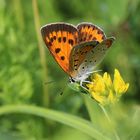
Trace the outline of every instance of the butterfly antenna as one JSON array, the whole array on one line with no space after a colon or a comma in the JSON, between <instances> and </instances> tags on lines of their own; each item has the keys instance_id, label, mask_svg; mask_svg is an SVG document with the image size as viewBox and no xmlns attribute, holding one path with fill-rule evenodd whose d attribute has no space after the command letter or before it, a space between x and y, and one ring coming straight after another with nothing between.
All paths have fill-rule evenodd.
<instances>
[{"instance_id":1,"label":"butterfly antenna","mask_svg":"<svg viewBox=\"0 0 140 140\"><path fill-rule=\"evenodd\" d=\"M51 84L57 81L50 81L43 83L46 85Z\"/></svg>"},{"instance_id":2,"label":"butterfly antenna","mask_svg":"<svg viewBox=\"0 0 140 140\"><path fill-rule=\"evenodd\" d=\"M60 91L59 95L63 95L64 92L66 88L68 83L70 82L68 81L67 81L64 86L62 90Z\"/></svg>"},{"instance_id":3,"label":"butterfly antenna","mask_svg":"<svg viewBox=\"0 0 140 140\"><path fill-rule=\"evenodd\" d=\"M57 82L55 81L50 81L43 83L46 85L51 84ZM66 84L63 89L60 91L59 95L63 95L64 91L66 87Z\"/></svg>"},{"instance_id":4,"label":"butterfly antenna","mask_svg":"<svg viewBox=\"0 0 140 140\"><path fill-rule=\"evenodd\" d=\"M63 95L64 92L67 86L66 84L64 87L59 94L59 95Z\"/></svg>"},{"instance_id":5,"label":"butterfly antenna","mask_svg":"<svg viewBox=\"0 0 140 140\"><path fill-rule=\"evenodd\" d=\"M58 94L63 95L64 92L62 91Z\"/></svg>"}]
</instances>

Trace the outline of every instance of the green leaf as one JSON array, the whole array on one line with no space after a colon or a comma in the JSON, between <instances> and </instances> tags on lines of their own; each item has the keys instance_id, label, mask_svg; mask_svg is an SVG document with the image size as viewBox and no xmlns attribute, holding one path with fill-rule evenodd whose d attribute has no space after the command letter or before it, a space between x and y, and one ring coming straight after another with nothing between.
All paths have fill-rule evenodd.
<instances>
[{"instance_id":1,"label":"green leaf","mask_svg":"<svg viewBox=\"0 0 140 140\"><path fill-rule=\"evenodd\" d=\"M93 124L90 122L79 117L78 117L71 115L58 111L53 110L39 107L28 105L15 105L17 106L12 105L8 105L0 108L0 115L2 115L12 113L23 113L30 114L45 118L46 119L50 119L64 124L70 126L79 130L94 138L98 140L102 140L102 139L106 140L110 140L110 139L102 134L97 130L95 129Z\"/></svg>"}]
</instances>

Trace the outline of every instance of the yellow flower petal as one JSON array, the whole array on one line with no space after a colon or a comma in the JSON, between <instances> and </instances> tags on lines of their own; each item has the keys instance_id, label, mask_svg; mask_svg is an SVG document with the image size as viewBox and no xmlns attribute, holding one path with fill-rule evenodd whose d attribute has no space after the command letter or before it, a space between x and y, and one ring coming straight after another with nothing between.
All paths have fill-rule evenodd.
<instances>
[{"instance_id":1,"label":"yellow flower petal","mask_svg":"<svg viewBox=\"0 0 140 140\"><path fill-rule=\"evenodd\" d=\"M99 95L99 93L92 92L91 94L94 99L101 104L104 105L106 100L104 96Z\"/></svg>"},{"instance_id":2,"label":"yellow flower petal","mask_svg":"<svg viewBox=\"0 0 140 140\"><path fill-rule=\"evenodd\" d=\"M129 87L129 83L126 83L124 92L126 92Z\"/></svg>"},{"instance_id":3,"label":"yellow flower petal","mask_svg":"<svg viewBox=\"0 0 140 140\"><path fill-rule=\"evenodd\" d=\"M94 79L93 86L94 84L93 89L96 93L97 92L102 93L100 92L105 92L105 86L102 76L98 74L95 74Z\"/></svg>"},{"instance_id":4,"label":"yellow flower petal","mask_svg":"<svg viewBox=\"0 0 140 140\"><path fill-rule=\"evenodd\" d=\"M115 103L117 100L116 96L114 95L112 90L109 91L108 101L111 103Z\"/></svg>"},{"instance_id":5,"label":"yellow flower petal","mask_svg":"<svg viewBox=\"0 0 140 140\"><path fill-rule=\"evenodd\" d=\"M110 76L106 71L103 76L104 81L107 87L111 87L112 85L112 81Z\"/></svg>"},{"instance_id":6,"label":"yellow flower petal","mask_svg":"<svg viewBox=\"0 0 140 140\"><path fill-rule=\"evenodd\" d=\"M121 94L127 91L127 90L129 86L128 82L126 85L122 78L118 70L116 68L115 70L114 77L113 86L114 84L114 89L117 94Z\"/></svg>"},{"instance_id":7,"label":"yellow flower petal","mask_svg":"<svg viewBox=\"0 0 140 140\"><path fill-rule=\"evenodd\" d=\"M90 89L92 89L94 85L91 83L90 84L86 84L86 86Z\"/></svg>"}]
</instances>

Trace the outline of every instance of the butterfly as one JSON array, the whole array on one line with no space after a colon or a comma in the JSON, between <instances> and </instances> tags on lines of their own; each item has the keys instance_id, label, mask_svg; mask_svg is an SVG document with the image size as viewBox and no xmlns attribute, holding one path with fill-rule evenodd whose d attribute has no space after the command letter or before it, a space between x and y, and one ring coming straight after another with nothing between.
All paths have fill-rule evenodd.
<instances>
[{"instance_id":1,"label":"butterfly","mask_svg":"<svg viewBox=\"0 0 140 140\"><path fill-rule=\"evenodd\" d=\"M82 87L82 82L86 82L86 80L93 71L97 65L98 64L102 61L105 55L108 51L112 44L115 39L114 37L109 37L108 39L102 29L95 25L91 23L87 23L85 22L81 23L76 26L67 23L63 23L59 22L61 23L56 23L48 24L42 27L41 28L41 33L44 41L47 47L56 61L59 65L69 76L71 80L71 82L79 82Z\"/></svg>"}]
</instances>

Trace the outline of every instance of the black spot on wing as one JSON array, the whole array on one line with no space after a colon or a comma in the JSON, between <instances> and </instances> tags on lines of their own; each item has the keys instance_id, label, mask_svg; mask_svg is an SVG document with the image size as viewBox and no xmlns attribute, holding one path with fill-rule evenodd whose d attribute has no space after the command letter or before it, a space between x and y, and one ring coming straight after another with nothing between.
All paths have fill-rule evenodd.
<instances>
[{"instance_id":1,"label":"black spot on wing","mask_svg":"<svg viewBox=\"0 0 140 140\"><path fill-rule=\"evenodd\" d=\"M99 30L96 32L99 34L103 34L103 31Z\"/></svg>"},{"instance_id":2,"label":"black spot on wing","mask_svg":"<svg viewBox=\"0 0 140 140\"><path fill-rule=\"evenodd\" d=\"M68 43L73 46L74 42L71 38L70 40L69 38Z\"/></svg>"},{"instance_id":3,"label":"black spot on wing","mask_svg":"<svg viewBox=\"0 0 140 140\"><path fill-rule=\"evenodd\" d=\"M66 40L66 37L63 37L63 41L65 44Z\"/></svg>"},{"instance_id":4,"label":"black spot on wing","mask_svg":"<svg viewBox=\"0 0 140 140\"><path fill-rule=\"evenodd\" d=\"M65 60L65 57L63 56L61 56L61 60Z\"/></svg>"},{"instance_id":5,"label":"black spot on wing","mask_svg":"<svg viewBox=\"0 0 140 140\"><path fill-rule=\"evenodd\" d=\"M52 46L52 43L50 42L47 43L48 46Z\"/></svg>"},{"instance_id":6,"label":"black spot on wing","mask_svg":"<svg viewBox=\"0 0 140 140\"><path fill-rule=\"evenodd\" d=\"M53 36L53 39L56 40L56 36Z\"/></svg>"},{"instance_id":7,"label":"black spot on wing","mask_svg":"<svg viewBox=\"0 0 140 140\"><path fill-rule=\"evenodd\" d=\"M53 42L54 39L52 38L50 38L50 42Z\"/></svg>"},{"instance_id":8,"label":"black spot on wing","mask_svg":"<svg viewBox=\"0 0 140 140\"><path fill-rule=\"evenodd\" d=\"M59 43L61 43L61 37L59 37L58 40Z\"/></svg>"},{"instance_id":9,"label":"black spot on wing","mask_svg":"<svg viewBox=\"0 0 140 140\"><path fill-rule=\"evenodd\" d=\"M58 53L62 50L60 48L56 48L55 51L55 53Z\"/></svg>"},{"instance_id":10,"label":"black spot on wing","mask_svg":"<svg viewBox=\"0 0 140 140\"><path fill-rule=\"evenodd\" d=\"M97 38L95 37L93 37L92 40L97 40Z\"/></svg>"}]
</instances>

